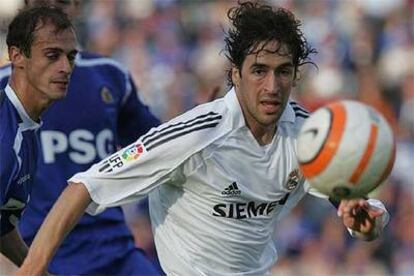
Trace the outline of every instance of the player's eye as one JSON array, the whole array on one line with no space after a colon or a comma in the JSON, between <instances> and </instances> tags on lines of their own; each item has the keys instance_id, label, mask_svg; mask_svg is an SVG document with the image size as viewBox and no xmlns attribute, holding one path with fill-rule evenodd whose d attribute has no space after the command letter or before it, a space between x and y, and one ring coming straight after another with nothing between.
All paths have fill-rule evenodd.
<instances>
[{"instance_id":1,"label":"player's eye","mask_svg":"<svg viewBox=\"0 0 414 276\"><path fill-rule=\"evenodd\" d=\"M253 70L253 74L257 76L263 76L266 72L267 71L261 68L258 68Z\"/></svg>"},{"instance_id":2,"label":"player's eye","mask_svg":"<svg viewBox=\"0 0 414 276\"><path fill-rule=\"evenodd\" d=\"M286 75L290 75L291 74L291 70L282 70L281 73L282 74Z\"/></svg>"},{"instance_id":3,"label":"player's eye","mask_svg":"<svg viewBox=\"0 0 414 276\"><path fill-rule=\"evenodd\" d=\"M293 69L288 68L284 68L279 70L278 69L278 74L282 75L283 76L289 76L293 74Z\"/></svg>"},{"instance_id":4,"label":"player's eye","mask_svg":"<svg viewBox=\"0 0 414 276\"><path fill-rule=\"evenodd\" d=\"M53 53L47 53L46 56L48 59L54 61L58 59L59 58L59 54Z\"/></svg>"}]
</instances>

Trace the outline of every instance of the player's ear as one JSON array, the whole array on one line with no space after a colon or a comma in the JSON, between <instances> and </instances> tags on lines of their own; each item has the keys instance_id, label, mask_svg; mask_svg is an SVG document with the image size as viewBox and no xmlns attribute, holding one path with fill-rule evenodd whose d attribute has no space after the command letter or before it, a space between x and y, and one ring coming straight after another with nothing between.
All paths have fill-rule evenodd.
<instances>
[{"instance_id":1,"label":"player's ear","mask_svg":"<svg viewBox=\"0 0 414 276\"><path fill-rule=\"evenodd\" d=\"M235 86L238 87L240 83L241 74L239 68L234 65L232 67L232 81Z\"/></svg>"},{"instance_id":2,"label":"player's ear","mask_svg":"<svg viewBox=\"0 0 414 276\"><path fill-rule=\"evenodd\" d=\"M11 63L13 67L19 68L24 67L25 57L21 49L15 46L11 46L8 50L9 58Z\"/></svg>"}]
</instances>

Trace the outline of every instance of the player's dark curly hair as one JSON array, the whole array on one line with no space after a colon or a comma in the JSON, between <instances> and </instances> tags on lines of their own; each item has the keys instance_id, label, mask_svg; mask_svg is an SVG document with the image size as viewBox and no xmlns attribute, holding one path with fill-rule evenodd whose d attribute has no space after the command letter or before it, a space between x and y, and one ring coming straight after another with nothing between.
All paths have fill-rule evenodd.
<instances>
[{"instance_id":1,"label":"player's dark curly hair","mask_svg":"<svg viewBox=\"0 0 414 276\"><path fill-rule=\"evenodd\" d=\"M279 46L275 52L279 51L281 45L286 45L289 51L293 56L293 62L296 75L299 66L308 63L315 64L310 60L309 55L317 53L317 51L309 45L304 35L300 29L302 23L289 11L282 8L275 8L271 6L257 2L243 2L239 1L239 5L230 9L227 15L233 27L226 33L225 41L226 45L224 50L226 56L232 64L241 70L244 61L247 55L259 53L269 42L274 41L279 42ZM228 82L229 86L233 86L231 68L228 71Z\"/></svg>"}]
</instances>

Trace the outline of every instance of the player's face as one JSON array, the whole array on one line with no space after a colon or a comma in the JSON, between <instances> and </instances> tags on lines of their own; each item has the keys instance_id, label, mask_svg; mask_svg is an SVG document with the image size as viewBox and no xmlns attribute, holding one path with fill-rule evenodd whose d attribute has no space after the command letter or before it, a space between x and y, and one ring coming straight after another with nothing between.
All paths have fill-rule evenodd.
<instances>
[{"instance_id":1,"label":"player's face","mask_svg":"<svg viewBox=\"0 0 414 276\"><path fill-rule=\"evenodd\" d=\"M55 26L48 22L35 32L34 36L34 40L31 47L30 57L24 56L23 66L23 70L30 88L34 91L39 99L49 101L63 98L66 94L70 76L73 70L76 53L76 37L72 29L64 30L55 34Z\"/></svg>"},{"instance_id":2,"label":"player's face","mask_svg":"<svg viewBox=\"0 0 414 276\"><path fill-rule=\"evenodd\" d=\"M242 65L241 72L236 68L233 68L232 76L236 91L247 125L252 129L267 129L274 130L277 122L283 111L289 98L291 90L294 84L294 69L292 55L286 54L286 48L282 47L277 53L273 53L278 45L277 43L268 43L263 50L256 54L247 55Z\"/></svg>"}]
</instances>

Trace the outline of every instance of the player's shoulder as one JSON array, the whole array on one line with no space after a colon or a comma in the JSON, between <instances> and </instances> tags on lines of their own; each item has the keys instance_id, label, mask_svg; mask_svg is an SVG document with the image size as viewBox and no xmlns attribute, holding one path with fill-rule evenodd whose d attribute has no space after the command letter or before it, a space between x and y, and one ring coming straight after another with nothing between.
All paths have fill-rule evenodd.
<instances>
[{"instance_id":1,"label":"player's shoulder","mask_svg":"<svg viewBox=\"0 0 414 276\"><path fill-rule=\"evenodd\" d=\"M89 68L93 67L94 68L109 69L117 71L123 74L128 74L128 70L122 64L115 60L111 58L101 55L98 54L85 51L81 51L77 56L75 62L78 67L83 68L81 67Z\"/></svg>"},{"instance_id":2,"label":"player's shoulder","mask_svg":"<svg viewBox=\"0 0 414 276\"><path fill-rule=\"evenodd\" d=\"M4 88L6 86L8 79L11 74L11 65L9 64L7 64L0 67L0 89Z\"/></svg>"},{"instance_id":3,"label":"player's shoulder","mask_svg":"<svg viewBox=\"0 0 414 276\"><path fill-rule=\"evenodd\" d=\"M226 106L224 103L223 99L217 99L217 100L210 102L198 105L184 113L178 116L171 120L172 124L178 121L202 121L207 123L212 122L223 122L227 119L225 115L227 111Z\"/></svg>"},{"instance_id":4,"label":"player's shoulder","mask_svg":"<svg viewBox=\"0 0 414 276\"><path fill-rule=\"evenodd\" d=\"M285 114L287 114L287 117L290 119L288 124L284 124L286 128L287 128L295 135L298 133L303 124L310 115L310 113L304 106L300 104L296 101L291 99L286 106Z\"/></svg>"},{"instance_id":5,"label":"player's shoulder","mask_svg":"<svg viewBox=\"0 0 414 276\"><path fill-rule=\"evenodd\" d=\"M221 99L208 103L199 105L188 111L170 120L155 128L151 129L148 133L141 137L145 147L149 150L154 147L163 144L176 148L178 144L183 150L195 152L201 150L227 134L231 129L229 126L225 108Z\"/></svg>"},{"instance_id":6,"label":"player's shoulder","mask_svg":"<svg viewBox=\"0 0 414 276\"><path fill-rule=\"evenodd\" d=\"M288 103L290 107L294 111L295 117L296 120L300 123L302 123L309 117L310 113L305 107L294 100L289 100L289 103Z\"/></svg>"},{"instance_id":7,"label":"player's shoulder","mask_svg":"<svg viewBox=\"0 0 414 276\"><path fill-rule=\"evenodd\" d=\"M0 88L0 133L4 134L5 133L15 133L18 127L18 124L22 122L22 120L20 116L18 111L10 98L8 97L6 92L4 88Z\"/></svg>"},{"instance_id":8,"label":"player's shoulder","mask_svg":"<svg viewBox=\"0 0 414 276\"><path fill-rule=\"evenodd\" d=\"M0 122L2 122L2 123L11 121L10 118L10 117L15 116L18 114L9 98L8 98L4 88L0 87L0 108L1 106L0 112L1 116L0 117Z\"/></svg>"},{"instance_id":9,"label":"player's shoulder","mask_svg":"<svg viewBox=\"0 0 414 276\"><path fill-rule=\"evenodd\" d=\"M6 94L4 89L0 87L0 106L4 103L5 103L6 98Z\"/></svg>"},{"instance_id":10,"label":"player's shoulder","mask_svg":"<svg viewBox=\"0 0 414 276\"><path fill-rule=\"evenodd\" d=\"M7 153L10 153L13 149L15 140L19 138L17 136L18 132L18 125L17 123L20 119L17 114L16 110L14 110L12 104L4 97L3 100L0 104L0 151L2 154L2 158L7 156Z\"/></svg>"}]
</instances>

